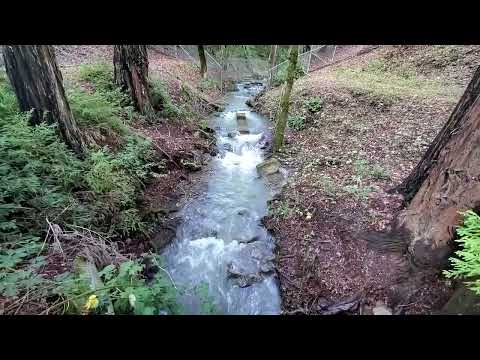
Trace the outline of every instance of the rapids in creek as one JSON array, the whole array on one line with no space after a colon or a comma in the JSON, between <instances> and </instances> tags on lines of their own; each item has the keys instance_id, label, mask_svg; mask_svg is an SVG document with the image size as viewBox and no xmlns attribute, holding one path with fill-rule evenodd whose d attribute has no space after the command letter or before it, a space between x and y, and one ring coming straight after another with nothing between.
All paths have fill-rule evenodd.
<instances>
[{"instance_id":1,"label":"rapids in creek","mask_svg":"<svg viewBox=\"0 0 480 360\"><path fill-rule=\"evenodd\" d=\"M267 203L271 195L263 179L258 175L256 166L264 160L264 141L269 134L268 121L260 115L249 110L245 102L263 88L260 84L251 84L239 83L236 91L229 94L225 110L215 115L210 119L211 125L215 130L219 153L212 161L207 190L188 203L181 211L182 221L177 229L176 238L163 253L167 269L177 286L192 288L207 284L208 290L216 309L216 313L253 315L258 314L280 314L280 293L273 265L275 241L261 224L261 218L267 214ZM203 301L196 291L186 291L179 299L187 314L201 314ZM245 112L248 132L239 133L236 116L238 111Z\"/></svg>"}]
</instances>

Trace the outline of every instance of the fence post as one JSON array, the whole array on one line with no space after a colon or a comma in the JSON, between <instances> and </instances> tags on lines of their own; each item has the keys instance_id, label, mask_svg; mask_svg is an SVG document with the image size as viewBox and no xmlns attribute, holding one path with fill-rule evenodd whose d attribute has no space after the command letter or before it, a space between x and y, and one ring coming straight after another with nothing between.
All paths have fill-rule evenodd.
<instances>
[{"instance_id":1,"label":"fence post","mask_svg":"<svg viewBox=\"0 0 480 360\"><path fill-rule=\"evenodd\" d=\"M333 61L335 54L337 46L335 45L332 57L331 61L333 62Z\"/></svg>"}]
</instances>

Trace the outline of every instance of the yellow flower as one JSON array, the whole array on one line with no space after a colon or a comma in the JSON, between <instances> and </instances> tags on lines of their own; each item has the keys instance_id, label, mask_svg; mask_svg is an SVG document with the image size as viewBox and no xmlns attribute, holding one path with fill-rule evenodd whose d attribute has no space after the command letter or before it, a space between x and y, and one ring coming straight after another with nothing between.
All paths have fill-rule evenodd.
<instances>
[{"instance_id":1,"label":"yellow flower","mask_svg":"<svg viewBox=\"0 0 480 360\"><path fill-rule=\"evenodd\" d=\"M98 306L99 302L98 299L96 295L91 295L88 299L85 305L85 309L87 310L94 309Z\"/></svg>"}]
</instances>

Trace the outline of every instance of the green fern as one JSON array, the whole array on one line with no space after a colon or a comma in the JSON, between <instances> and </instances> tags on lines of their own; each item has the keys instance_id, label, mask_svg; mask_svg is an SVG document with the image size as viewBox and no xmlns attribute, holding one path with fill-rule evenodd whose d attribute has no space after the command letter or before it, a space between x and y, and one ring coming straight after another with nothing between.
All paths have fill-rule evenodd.
<instances>
[{"instance_id":1,"label":"green fern","mask_svg":"<svg viewBox=\"0 0 480 360\"><path fill-rule=\"evenodd\" d=\"M466 283L469 288L479 295L480 295L480 218L476 213L470 210L463 213L464 219L463 224L457 229L457 233L460 237L454 241L460 244L461 249L455 252L456 256L449 259L453 269L444 271L445 276L448 278L458 278L468 280Z\"/></svg>"}]
</instances>

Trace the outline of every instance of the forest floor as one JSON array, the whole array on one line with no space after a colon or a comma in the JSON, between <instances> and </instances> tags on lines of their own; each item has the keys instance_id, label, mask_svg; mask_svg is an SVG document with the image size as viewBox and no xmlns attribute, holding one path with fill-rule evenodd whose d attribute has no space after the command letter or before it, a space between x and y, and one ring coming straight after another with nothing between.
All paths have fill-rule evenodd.
<instances>
[{"instance_id":1,"label":"forest floor","mask_svg":"<svg viewBox=\"0 0 480 360\"><path fill-rule=\"evenodd\" d=\"M289 181L278 198L272 201L270 211L264 222L277 239L278 247L276 262L281 285L283 310L287 313L321 314L332 304L345 304L337 307L348 312L369 314L376 305L387 305L394 314L431 314L440 309L452 293L452 284L436 272L411 273L406 255L398 253L380 253L368 247L360 234L373 230L388 230L396 213L404 207L402 196L386 193L409 174L449 116L480 60L480 46L382 46L368 53L314 72L296 81L293 88L291 112L284 150L279 159L290 172ZM253 108L273 119L279 102L280 88L275 88L257 97Z\"/></svg>"}]
</instances>

